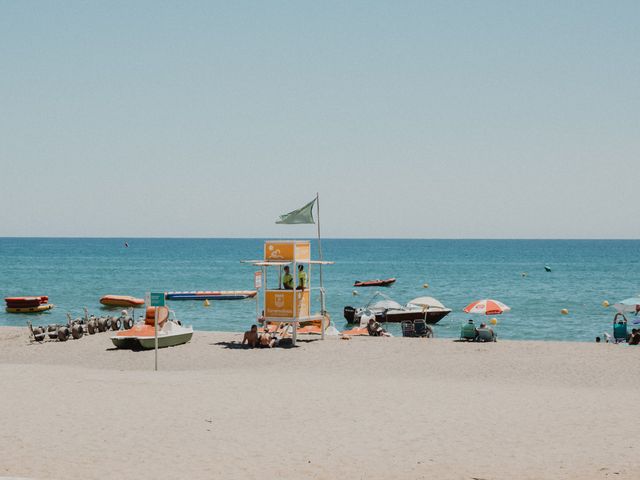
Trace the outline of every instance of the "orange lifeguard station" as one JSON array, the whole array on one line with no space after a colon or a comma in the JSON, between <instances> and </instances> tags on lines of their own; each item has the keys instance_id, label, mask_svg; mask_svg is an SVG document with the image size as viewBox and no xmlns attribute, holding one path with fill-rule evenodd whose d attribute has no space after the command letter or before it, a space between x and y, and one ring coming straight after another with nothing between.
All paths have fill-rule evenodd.
<instances>
[{"instance_id":1,"label":"orange lifeguard station","mask_svg":"<svg viewBox=\"0 0 640 480\"><path fill-rule=\"evenodd\" d=\"M319 325L321 335L324 340L325 330L329 325L329 321L325 306L325 293L321 279L319 287L314 287L312 281L312 266L332 264L333 262L311 260L310 244L309 240L275 240L265 241L263 259L244 261L261 268L263 295L263 312L262 319L265 323L290 323L293 329L292 338L294 346L297 338L298 326L306 324ZM283 270L284 266L289 266L291 274L294 278L294 289L285 289L282 282ZM302 289L298 285L298 265L306 266L306 283ZM320 313L311 314L311 305L314 291L319 293L320 307ZM277 272L277 281L273 276ZM271 281L268 279L271 272Z\"/></svg>"}]
</instances>

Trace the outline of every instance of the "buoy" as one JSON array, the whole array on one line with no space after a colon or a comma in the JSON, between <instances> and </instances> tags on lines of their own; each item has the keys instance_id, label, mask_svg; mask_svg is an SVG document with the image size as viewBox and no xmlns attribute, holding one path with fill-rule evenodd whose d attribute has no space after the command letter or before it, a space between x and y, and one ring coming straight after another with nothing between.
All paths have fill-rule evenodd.
<instances>
[{"instance_id":1,"label":"buoy","mask_svg":"<svg viewBox=\"0 0 640 480\"><path fill-rule=\"evenodd\" d=\"M357 296L358 294L359 293L355 290L353 290L352 293L353 296Z\"/></svg>"},{"instance_id":2,"label":"buoy","mask_svg":"<svg viewBox=\"0 0 640 480\"><path fill-rule=\"evenodd\" d=\"M493 318L490 320L490 324L495 326L496 324L497 326L498 322L496 318Z\"/></svg>"},{"instance_id":3,"label":"buoy","mask_svg":"<svg viewBox=\"0 0 640 480\"><path fill-rule=\"evenodd\" d=\"M547 265L545 265L544 268L546 272L551 272L551 268Z\"/></svg>"},{"instance_id":4,"label":"buoy","mask_svg":"<svg viewBox=\"0 0 640 480\"><path fill-rule=\"evenodd\" d=\"M523 272L521 273L522 277L526 277L527 275L527 273L525 272Z\"/></svg>"},{"instance_id":5,"label":"buoy","mask_svg":"<svg viewBox=\"0 0 640 480\"><path fill-rule=\"evenodd\" d=\"M210 306L210 303L208 299L205 299L203 305L206 307Z\"/></svg>"},{"instance_id":6,"label":"buoy","mask_svg":"<svg viewBox=\"0 0 640 480\"><path fill-rule=\"evenodd\" d=\"M561 314L566 315L569 313L568 309L564 308L562 309L561 310Z\"/></svg>"},{"instance_id":7,"label":"buoy","mask_svg":"<svg viewBox=\"0 0 640 480\"><path fill-rule=\"evenodd\" d=\"M606 308L610 306L609 302L606 300L605 299L602 303L602 306Z\"/></svg>"},{"instance_id":8,"label":"buoy","mask_svg":"<svg viewBox=\"0 0 640 480\"><path fill-rule=\"evenodd\" d=\"M428 283L424 283L423 286L424 289L429 288L429 284Z\"/></svg>"}]
</instances>

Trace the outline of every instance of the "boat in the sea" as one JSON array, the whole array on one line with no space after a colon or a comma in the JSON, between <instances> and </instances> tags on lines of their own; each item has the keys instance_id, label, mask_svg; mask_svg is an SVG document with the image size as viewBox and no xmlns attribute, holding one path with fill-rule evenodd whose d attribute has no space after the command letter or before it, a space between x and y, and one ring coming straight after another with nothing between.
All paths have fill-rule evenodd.
<instances>
[{"instance_id":1,"label":"boat in the sea","mask_svg":"<svg viewBox=\"0 0 640 480\"><path fill-rule=\"evenodd\" d=\"M100 303L107 306L122 307L129 307L138 308L143 306L145 302L144 299L132 297L133 296L113 295L105 295L100 298Z\"/></svg>"},{"instance_id":2,"label":"boat in the sea","mask_svg":"<svg viewBox=\"0 0 640 480\"><path fill-rule=\"evenodd\" d=\"M196 291L174 292L166 292L164 297L168 300L239 300L256 297L257 292L256 290L249 290L245 291Z\"/></svg>"},{"instance_id":3,"label":"boat in the sea","mask_svg":"<svg viewBox=\"0 0 640 480\"><path fill-rule=\"evenodd\" d=\"M378 291L364 307L355 308L351 306L344 307L344 316L348 323L353 324L361 324L363 315L367 318L374 317L376 321L381 322L399 323L406 320L412 321L417 319L424 320L428 324L436 324L452 311L437 300L431 297L418 297L412 300L405 305L402 305Z\"/></svg>"},{"instance_id":4,"label":"boat in the sea","mask_svg":"<svg viewBox=\"0 0 640 480\"><path fill-rule=\"evenodd\" d=\"M40 305L32 307L6 307L6 311L10 313L38 313L50 310L50 309L54 308L54 304L43 304L45 305Z\"/></svg>"},{"instance_id":5,"label":"boat in the sea","mask_svg":"<svg viewBox=\"0 0 640 480\"><path fill-rule=\"evenodd\" d=\"M170 310L166 307L147 307L145 318L134 325L131 329L119 331L110 339L117 348L126 349L151 349L155 348L155 317L156 313L155 309L158 309L158 347L160 348L180 345L190 341L193 334L193 327L183 327L175 317L170 318Z\"/></svg>"},{"instance_id":6,"label":"boat in the sea","mask_svg":"<svg viewBox=\"0 0 640 480\"><path fill-rule=\"evenodd\" d=\"M354 287L372 287L389 286L395 282L397 278L390 278L386 279L380 279L364 281L354 281Z\"/></svg>"},{"instance_id":7,"label":"boat in the sea","mask_svg":"<svg viewBox=\"0 0 640 480\"><path fill-rule=\"evenodd\" d=\"M54 305L48 303L48 296L29 296L25 297L5 297L6 307L6 311L10 313L36 313L46 311L52 309Z\"/></svg>"}]
</instances>

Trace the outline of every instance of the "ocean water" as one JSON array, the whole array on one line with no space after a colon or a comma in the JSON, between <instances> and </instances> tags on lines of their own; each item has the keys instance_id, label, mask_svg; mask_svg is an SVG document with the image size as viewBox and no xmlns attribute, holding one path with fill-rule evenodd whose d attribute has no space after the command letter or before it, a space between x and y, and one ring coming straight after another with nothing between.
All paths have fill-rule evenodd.
<instances>
[{"instance_id":1,"label":"ocean water","mask_svg":"<svg viewBox=\"0 0 640 480\"><path fill-rule=\"evenodd\" d=\"M327 239L322 242L324 258L336 263L323 268L328 310L338 329L346 328L342 311L345 305L364 305L377 290L402 303L421 295L432 295L454 311L435 326L437 337L457 337L461 324L471 317L461 310L474 299L496 298L512 307L511 312L496 317L498 338L579 341L591 341L605 331L610 332L614 311L601 305L605 299L611 303L640 293L640 241L490 240L369 240ZM244 259L259 259L264 239L192 239L0 238L0 296L48 295L57 308L42 314L18 314L0 313L0 325L23 326L29 318L36 324L61 323L66 321L66 312L79 317L84 306L93 314L117 314L118 310L108 310L99 304L99 298L107 293L142 297L148 291L217 290L253 290L253 274L256 268L239 262ZM198 301L174 301L168 303L179 318L197 330L242 331L255 321L256 300L212 301L208 308ZM354 280L396 277L398 282L387 288L353 288ZM316 266L312 272L312 286L318 285ZM399 326L389 324L388 329L399 335ZM478 322L491 317L472 316ZM317 248L313 241L313 256L317 259ZM568 316L559 313L564 307L569 310ZM553 271L545 272L544 265L549 265Z\"/></svg>"}]
</instances>

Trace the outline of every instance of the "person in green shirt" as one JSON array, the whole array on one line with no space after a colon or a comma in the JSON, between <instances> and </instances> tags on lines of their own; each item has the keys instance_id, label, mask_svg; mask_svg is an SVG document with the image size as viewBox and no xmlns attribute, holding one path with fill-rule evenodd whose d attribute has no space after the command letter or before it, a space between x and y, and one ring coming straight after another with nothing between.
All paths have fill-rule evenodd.
<instances>
[{"instance_id":1,"label":"person in green shirt","mask_svg":"<svg viewBox=\"0 0 640 480\"><path fill-rule=\"evenodd\" d=\"M284 266L284 275L282 278L282 284L284 289L293 289L293 277L290 273L290 271L289 266Z\"/></svg>"},{"instance_id":2,"label":"person in green shirt","mask_svg":"<svg viewBox=\"0 0 640 480\"><path fill-rule=\"evenodd\" d=\"M307 286L307 276L305 271L304 273L304 269L303 265L299 265L298 268L298 285L297 289L302 290L304 290Z\"/></svg>"}]
</instances>

